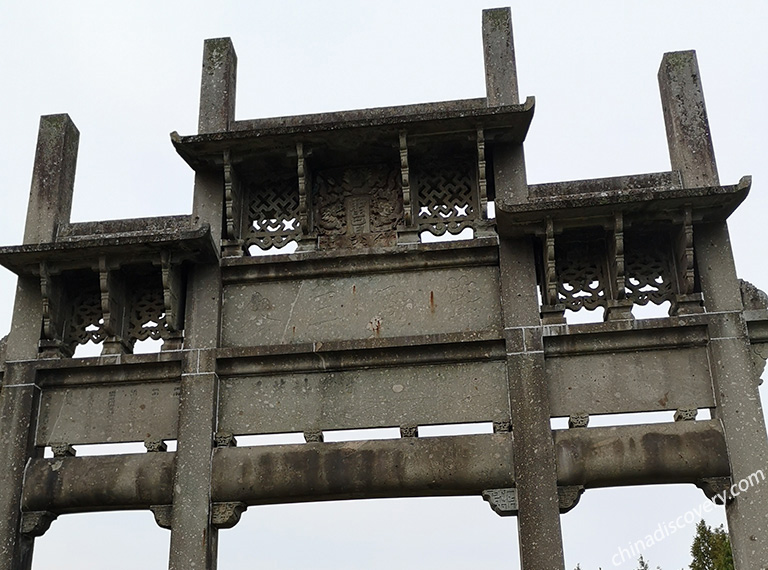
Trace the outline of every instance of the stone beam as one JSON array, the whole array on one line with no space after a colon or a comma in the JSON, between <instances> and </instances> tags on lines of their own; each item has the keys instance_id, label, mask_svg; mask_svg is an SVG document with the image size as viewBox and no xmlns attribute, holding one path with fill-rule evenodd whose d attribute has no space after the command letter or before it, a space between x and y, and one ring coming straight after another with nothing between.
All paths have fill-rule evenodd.
<instances>
[{"instance_id":1,"label":"stone beam","mask_svg":"<svg viewBox=\"0 0 768 570\"><path fill-rule=\"evenodd\" d=\"M375 497L480 495L486 489L512 488L515 484L511 435L507 432L492 434L330 443L218 448L213 452L211 501L215 503L239 501L249 505ZM660 424L560 430L553 432L554 454L557 459L557 485L599 488L630 484L697 483L701 480L728 476L728 463L722 431L716 420ZM127 509L146 509L158 505L171 505L175 452L92 457L34 458L26 468L22 506L23 512L42 511L61 513ZM310 472L304 468L306 464L315 466Z\"/></svg>"}]
</instances>

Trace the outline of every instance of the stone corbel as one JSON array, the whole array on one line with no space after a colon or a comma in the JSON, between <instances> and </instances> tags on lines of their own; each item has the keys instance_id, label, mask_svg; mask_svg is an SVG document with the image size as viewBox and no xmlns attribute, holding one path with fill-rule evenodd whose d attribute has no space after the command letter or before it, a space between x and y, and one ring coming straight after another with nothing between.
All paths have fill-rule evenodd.
<instances>
[{"instance_id":1,"label":"stone corbel","mask_svg":"<svg viewBox=\"0 0 768 570\"><path fill-rule=\"evenodd\" d=\"M223 502L213 504L211 514L211 524L220 529L228 529L233 527L238 523L243 512L247 509L247 505L242 502Z\"/></svg>"},{"instance_id":2,"label":"stone corbel","mask_svg":"<svg viewBox=\"0 0 768 570\"><path fill-rule=\"evenodd\" d=\"M489 503L489 505L494 512L500 516L516 516L518 513L517 488L501 488L499 489L491 489L482 491L482 498Z\"/></svg>"},{"instance_id":3,"label":"stone corbel","mask_svg":"<svg viewBox=\"0 0 768 570\"><path fill-rule=\"evenodd\" d=\"M154 516L156 524L162 528L169 530L172 528L172 505L151 505L150 509Z\"/></svg>"},{"instance_id":4,"label":"stone corbel","mask_svg":"<svg viewBox=\"0 0 768 570\"><path fill-rule=\"evenodd\" d=\"M569 416L568 425L569 429L578 428L584 428L588 426L589 422L589 415L586 413L574 413Z\"/></svg>"},{"instance_id":5,"label":"stone corbel","mask_svg":"<svg viewBox=\"0 0 768 570\"><path fill-rule=\"evenodd\" d=\"M76 451L74 447L70 444L65 442L51 442L50 445L52 453L55 458L72 457L76 457Z\"/></svg>"},{"instance_id":6,"label":"stone corbel","mask_svg":"<svg viewBox=\"0 0 768 570\"><path fill-rule=\"evenodd\" d=\"M155 439L149 438L144 440L144 445L146 450L151 453L160 452L167 452L167 446L166 442L161 439Z\"/></svg>"},{"instance_id":7,"label":"stone corbel","mask_svg":"<svg viewBox=\"0 0 768 570\"><path fill-rule=\"evenodd\" d=\"M54 358L62 356L68 357L72 356L73 350L64 344L63 339L67 323L64 317L64 308L65 302L63 289L56 280L50 267L46 262L41 262L39 268L42 305L42 334L39 343L39 352L41 358Z\"/></svg>"},{"instance_id":8,"label":"stone corbel","mask_svg":"<svg viewBox=\"0 0 768 570\"><path fill-rule=\"evenodd\" d=\"M702 293L695 293L694 246L693 239L692 208L690 205L685 207L683 214L683 221L673 245L675 254L675 262L678 280L678 290L670 312L673 315L680 315L700 313L704 311Z\"/></svg>"},{"instance_id":9,"label":"stone corbel","mask_svg":"<svg viewBox=\"0 0 768 570\"><path fill-rule=\"evenodd\" d=\"M561 514L567 513L577 505L584 490L584 485L574 485L572 486L558 486L558 491L559 509Z\"/></svg>"},{"instance_id":10,"label":"stone corbel","mask_svg":"<svg viewBox=\"0 0 768 570\"><path fill-rule=\"evenodd\" d=\"M403 212L403 223L402 227L398 227L398 243L419 243L420 239L418 229L418 200L414 189L411 185L410 174L409 153L407 132L404 130L399 132L400 181L402 190Z\"/></svg>"},{"instance_id":11,"label":"stone corbel","mask_svg":"<svg viewBox=\"0 0 768 570\"><path fill-rule=\"evenodd\" d=\"M565 310L565 304L559 303L558 292L558 279L556 265L556 257L554 224L552 218L547 218L546 223L543 253L544 284L542 293L543 301L543 305L541 308L541 315L542 323L546 325L557 324L565 324L566 320L564 316Z\"/></svg>"},{"instance_id":12,"label":"stone corbel","mask_svg":"<svg viewBox=\"0 0 768 570\"><path fill-rule=\"evenodd\" d=\"M399 428L401 438L415 438L419 437L418 430L418 426L414 425L404 425Z\"/></svg>"},{"instance_id":13,"label":"stone corbel","mask_svg":"<svg viewBox=\"0 0 768 570\"><path fill-rule=\"evenodd\" d=\"M230 151L226 149L223 155L223 167L225 202L225 225L222 247L224 257L235 257L243 255L243 248L242 231L244 206L242 193L239 179L231 161Z\"/></svg>"},{"instance_id":14,"label":"stone corbel","mask_svg":"<svg viewBox=\"0 0 768 570\"><path fill-rule=\"evenodd\" d=\"M625 320L630 320L634 318L631 311L633 306L632 299L626 299L624 243L624 220L622 212L614 212L612 238L608 243L609 250L608 261L611 289L611 297L607 303L604 320L608 321Z\"/></svg>"},{"instance_id":15,"label":"stone corbel","mask_svg":"<svg viewBox=\"0 0 768 570\"><path fill-rule=\"evenodd\" d=\"M732 485L732 481L731 477L715 477L711 478L705 478L698 481L695 485L702 490L708 499L719 505L723 505L732 502L734 498L730 491Z\"/></svg>"},{"instance_id":16,"label":"stone corbel","mask_svg":"<svg viewBox=\"0 0 768 570\"><path fill-rule=\"evenodd\" d=\"M318 429L313 429L309 430L305 430L303 433L304 438L306 443L320 443L324 442L324 438L322 430Z\"/></svg>"},{"instance_id":17,"label":"stone corbel","mask_svg":"<svg viewBox=\"0 0 768 570\"><path fill-rule=\"evenodd\" d=\"M165 317L168 328L168 338L164 339L163 350L177 350L182 348L183 340L184 287L180 265L172 263L171 252L166 250L161 252L161 271Z\"/></svg>"},{"instance_id":18,"label":"stone corbel","mask_svg":"<svg viewBox=\"0 0 768 570\"><path fill-rule=\"evenodd\" d=\"M299 242L310 235L310 228L311 224L310 216L309 191L311 187L311 174L307 158L307 153L302 142L297 142L296 148L297 156L297 168L299 197L298 220L300 231Z\"/></svg>"},{"instance_id":19,"label":"stone corbel","mask_svg":"<svg viewBox=\"0 0 768 570\"><path fill-rule=\"evenodd\" d=\"M49 529L53 521L57 519L58 514L48 511L31 511L29 512L22 512L21 517L21 533L30 537L38 537L43 536L45 532Z\"/></svg>"},{"instance_id":20,"label":"stone corbel","mask_svg":"<svg viewBox=\"0 0 768 570\"><path fill-rule=\"evenodd\" d=\"M509 488L491 489L482 491L482 498L488 502L493 511L500 516L518 516L518 506L517 489L513 487ZM558 497L560 514L563 514L571 510L578 504L580 497L584 491L583 485L575 485L573 486L558 486Z\"/></svg>"},{"instance_id":21,"label":"stone corbel","mask_svg":"<svg viewBox=\"0 0 768 570\"><path fill-rule=\"evenodd\" d=\"M233 433L226 431L217 431L215 435L215 447L219 448L224 447L236 447L237 443L236 439Z\"/></svg>"},{"instance_id":22,"label":"stone corbel","mask_svg":"<svg viewBox=\"0 0 768 570\"><path fill-rule=\"evenodd\" d=\"M121 276L119 267L111 267L106 258L101 255L98 268L103 329L107 336L103 342L102 354L124 354L132 352L132 345L129 341L129 312L125 281Z\"/></svg>"}]
</instances>

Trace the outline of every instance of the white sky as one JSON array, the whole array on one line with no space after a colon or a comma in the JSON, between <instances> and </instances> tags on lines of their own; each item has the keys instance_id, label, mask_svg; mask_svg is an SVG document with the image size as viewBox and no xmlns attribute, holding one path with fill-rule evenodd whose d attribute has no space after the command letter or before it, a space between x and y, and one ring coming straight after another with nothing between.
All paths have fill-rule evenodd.
<instances>
[{"instance_id":1,"label":"white sky","mask_svg":"<svg viewBox=\"0 0 768 570\"><path fill-rule=\"evenodd\" d=\"M0 94L0 244L20 244L40 114L68 112L82 133L72 221L189 213L191 205L193 173L174 152L167 133L193 134L196 128L201 55L204 38L232 36L239 58L237 118L242 119L484 96L480 10L495 6L487 0L333 1L129 2L0 2L0 47L5 55L0 66L4 87ZM757 1L648 1L640 2L513 2L520 96L535 95L538 105L526 147L529 183L669 170L669 163L655 73L665 51L697 49L722 184L733 184L744 174L753 174L753 193L729 221L739 275L766 289L768 273L764 260L764 221L768 206L765 96L768 79L768 3ZM220 534L219 568L438 568L446 570L489 565L517 568L516 520L499 518L478 498L333 503L249 509L238 526ZM588 491L575 510L562 518L568 570L580 563L583 570L617 568L610 561L618 549L702 503L703 493L691 487ZM149 513L61 517L38 543L34 569L105 568L165 569L169 533L155 526ZM647 551L647 559L667 570L687 566L692 526ZM9 329L15 279L3 269L0 275L0 329Z\"/></svg>"}]
</instances>

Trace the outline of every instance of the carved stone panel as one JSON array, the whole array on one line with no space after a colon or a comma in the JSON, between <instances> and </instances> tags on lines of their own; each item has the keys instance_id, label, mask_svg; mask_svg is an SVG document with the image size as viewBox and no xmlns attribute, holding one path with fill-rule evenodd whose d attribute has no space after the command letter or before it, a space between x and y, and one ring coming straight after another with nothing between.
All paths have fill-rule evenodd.
<instances>
[{"instance_id":1,"label":"carved stone panel","mask_svg":"<svg viewBox=\"0 0 768 570\"><path fill-rule=\"evenodd\" d=\"M426 272L407 271L392 273L357 275L332 279L308 278L303 280L258 282L227 285L223 297L223 346L248 346L353 339L362 339L473 331L500 331L500 305L498 295L498 269L494 267L443 268Z\"/></svg>"},{"instance_id":2,"label":"carved stone panel","mask_svg":"<svg viewBox=\"0 0 768 570\"><path fill-rule=\"evenodd\" d=\"M371 165L350 168L328 169L317 173L314 196L315 216L319 248L330 248L366 247L395 245L397 241L395 230L403 221L403 199L400 187L400 174L394 165Z\"/></svg>"},{"instance_id":3,"label":"carved stone panel","mask_svg":"<svg viewBox=\"0 0 768 570\"><path fill-rule=\"evenodd\" d=\"M557 281L558 302L566 305L566 307L574 311L584 308L590 310L606 305L609 295L606 277L606 246L604 237L591 233L575 233L559 236L555 241L555 262Z\"/></svg>"},{"instance_id":4,"label":"carved stone panel","mask_svg":"<svg viewBox=\"0 0 768 570\"><path fill-rule=\"evenodd\" d=\"M636 304L645 305L649 303L660 304L666 301L674 301L676 289L675 267L670 237L667 232L655 232L645 231L638 233L627 232L625 252L626 296Z\"/></svg>"},{"instance_id":5,"label":"carved stone panel","mask_svg":"<svg viewBox=\"0 0 768 570\"><path fill-rule=\"evenodd\" d=\"M476 166L472 161L452 158L413 163L418 166L415 178L417 186L419 227L439 236L447 232L454 235L473 225L478 216L477 192L475 188Z\"/></svg>"},{"instance_id":6,"label":"carved stone panel","mask_svg":"<svg viewBox=\"0 0 768 570\"><path fill-rule=\"evenodd\" d=\"M368 428L491 421L500 418L508 420L509 410L505 363L500 361L411 366L305 373L283 373L275 375L224 378L221 383L219 421L223 428L237 434L307 432L320 430Z\"/></svg>"},{"instance_id":7,"label":"carved stone panel","mask_svg":"<svg viewBox=\"0 0 768 570\"><path fill-rule=\"evenodd\" d=\"M282 247L299 238L301 231L299 219L299 189L297 177L281 175L267 176L247 182L245 194L247 201L247 227L243 233L244 247L247 252L252 245L264 250Z\"/></svg>"},{"instance_id":8,"label":"carved stone panel","mask_svg":"<svg viewBox=\"0 0 768 570\"><path fill-rule=\"evenodd\" d=\"M41 398L40 415L36 437L36 445L43 446L62 441L74 444L114 443L135 441L175 439L178 419L178 384L170 382L158 382L141 384L105 386L65 387L48 388L44 390Z\"/></svg>"}]
</instances>

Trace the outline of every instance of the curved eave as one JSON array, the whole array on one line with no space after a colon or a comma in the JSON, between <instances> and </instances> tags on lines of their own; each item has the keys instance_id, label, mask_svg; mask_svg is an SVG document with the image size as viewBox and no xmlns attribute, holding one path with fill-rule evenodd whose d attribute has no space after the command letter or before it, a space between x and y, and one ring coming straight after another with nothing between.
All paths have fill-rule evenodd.
<instances>
[{"instance_id":1,"label":"curved eave","mask_svg":"<svg viewBox=\"0 0 768 570\"><path fill-rule=\"evenodd\" d=\"M662 187L625 189L533 198L526 202L517 204L497 203L496 208L497 227L500 235L507 236L541 233L547 219L551 218L563 226L572 221L575 225L582 225L585 219L612 219L616 212L622 212L625 217L641 216L646 219L667 219L673 213L691 206L695 223L725 220L744 201L751 187L751 176L745 176L735 185L694 188L669 188Z\"/></svg>"},{"instance_id":2,"label":"curved eave","mask_svg":"<svg viewBox=\"0 0 768 570\"><path fill-rule=\"evenodd\" d=\"M332 145L345 139L375 140L380 139L391 140L396 146L399 132L405 131L410 140L426 137L465 133L475 134L478 128L483 128L487 141L522 143L525 139L534 113L535 99L529 96L523 104L488 107L485 99L476 99L318 114L235 122L228 131L185 136L171 133L171 140L177 152L193 169L201 166L221 163L224 151L250 153L284 147L295 152L296 143L300 142L306 146L319 145Z\"/></svg>"},{"instance_id":3,"label":"curved eave","mask_svg":"<svg viewBox=\"0 0 768 570\"><path fill-rule=\"evenodd\" d=\"M72 239L47 243L0 247L0 265L19 275L39 274L40 263L53 264L63 269L97 266L99 257L104 256L127 263L135 263L145 261L159 261L160 251L170 251L172 262L179 263L184 261L203 262L217 260L217 254L208 223L197 227L183 230L170 234L164 233L148 234L144 233L103 235L85 235Z\"/></svg>"}]
</instances>

